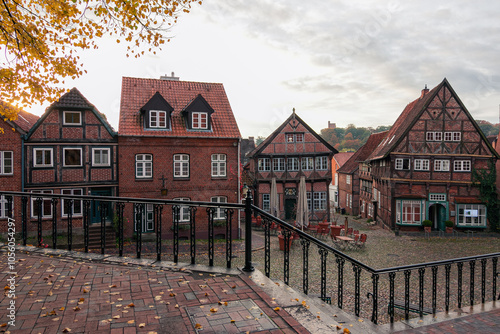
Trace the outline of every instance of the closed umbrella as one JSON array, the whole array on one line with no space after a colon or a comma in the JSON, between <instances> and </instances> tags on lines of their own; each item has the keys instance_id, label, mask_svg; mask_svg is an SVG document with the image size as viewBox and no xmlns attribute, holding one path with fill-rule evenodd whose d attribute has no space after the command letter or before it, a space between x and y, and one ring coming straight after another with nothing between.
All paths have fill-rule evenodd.
<instances>
[{"instance_id":1,"label":"closed umbrella","mask_svg":"<svg viewBox=\"0 0 500 334\"><path fill-rule=\"evenodd\" d=\"M298 192L297 207L297 215L296 217L297 225L300 225L303 231L304 226L308 227L309 223L309 215L307 201L306 187L305 176L301 176L299 184Z\"/></svg>"},{"instance_id":2,"label":"closed umbrella","mask_svg":"<svg viewBox=\"0 0 500 334\"><path fill-rule=\"evenodd\" d=\"M270 203L270 213L276 217L279 217L279 200L277 191L276 178L272 178L271 186Z\"/></svg>"}]
</instances>

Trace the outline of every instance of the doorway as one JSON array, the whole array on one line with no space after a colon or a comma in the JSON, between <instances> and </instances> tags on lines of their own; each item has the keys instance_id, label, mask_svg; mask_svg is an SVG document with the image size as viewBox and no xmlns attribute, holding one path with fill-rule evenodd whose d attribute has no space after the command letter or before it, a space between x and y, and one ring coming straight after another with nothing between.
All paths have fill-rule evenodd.
<instances>
[{"instance_id":1,"label":"doorway","mask_svg":"<svg viewBox=\"0 0 500 334\"><path fill-rule=\"evenodd\" d=\"M294 198L286 198L285 201L285 219L288 220L294 220L296 217L296 199Z\"/></svg>"},{"instance_id":2,"label":"doorway","mask_svg":"<svg viewBox=\"0 0 500 334\"><path fill-rule=\"evenodd\" d=\"M93 200L91 207L91 223L93 224L101 222L101 201L97 200ZM102 188L100 189L91 189L90 194L94 196L111 196L111 188ZM106 207L107 211L106 221L111 221L113 215L111 202L105 202L107 203Z\"/></svg>"},{"instance_id":3,"label":"doorway","mask_svg":"<svg viewBox=\"0 0 500 334\"><path fill-rule=\"evenodd\" d=\"M445 225L444 223L446 219L446 207L441 204L435 203L437 204L432 204L429 208L429 212L428 219L432 221L433 223L432 228L435 230L445 231Z\"/></svg>"}]
</instances>

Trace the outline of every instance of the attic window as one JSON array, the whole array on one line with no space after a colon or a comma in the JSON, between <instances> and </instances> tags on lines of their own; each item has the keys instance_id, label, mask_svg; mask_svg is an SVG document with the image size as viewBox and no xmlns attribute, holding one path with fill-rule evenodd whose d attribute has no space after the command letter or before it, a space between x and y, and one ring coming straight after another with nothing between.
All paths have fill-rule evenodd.
<instances>
[{"instance_id":1,"label":"attic window","mask_svg":"<svg viewBox=\"0 0 500 334\"><path fill-rule=\"evenodd\" d=\"M193 112L192 115L192 129L208 129L208 114L204 112Z\"/></svg>"},{"instance_id":2,"label":"attic window","mask_svg":"<svg viewBox=\"0 0 500 334\"><path fill-rule=\"evenodd\" d=\"M152 128L166 128L167 126L167 113L166 111L152 110L149 113L149 127Z\"/></svg>"},{"instance_id":3,"label":"attic window","mask_svg":"<svg viewBox=\"0 0 500 334\"><path fill-rule=\"evenodd\" d=\"M63 124L66 125L81 125L81 112L77 111L64 111L63 114Z\"/></svg>"}]
</instances>

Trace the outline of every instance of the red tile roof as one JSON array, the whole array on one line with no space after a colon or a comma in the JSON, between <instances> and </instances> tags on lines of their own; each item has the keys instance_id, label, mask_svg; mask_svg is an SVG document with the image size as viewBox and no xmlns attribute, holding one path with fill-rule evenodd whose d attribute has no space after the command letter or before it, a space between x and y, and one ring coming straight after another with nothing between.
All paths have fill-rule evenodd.
<instances>
[{"instance_id":1,"label":"red tile roof","mask_svg":"<svg viewBox=\"0 0 500 334\"><path fill-rule=\"evenodd\" d=\"M38 121L39 117L39 116L30 113L22 110L18 113L18 118L14 121L13 122L23 130L26 132L28 132L34 124Z\"/></svg>"},{"instance_id":2,"label":"red tile roof","mask_svg":"<svg viewBox=\"0 0 500 334\"><path fill-rule=\"evenodd\" d=\"M334 158L339 166L339 168L343 166L350 158L351 156L355 154L355 152L340 152L336 154L335 153Z\"/></svg>"},{"instance_id":3,"label":"red tile roof","mask_svg":"<svg viewBox=\"0 0 500 334\"><path fill-rule=\"evenodd\" d=\"M373 152L384 138L386 138L388 131L371 134L366 143L348 159L341 168L337 171L340 173L353 174L359 166L359 163L366 160L369 155Z\"/></svg>"},{"instance_id":4,"label":"red tile roof","mask_svg":"<svg viewBox=\"0 0 500 334\"><path fill-rule=\"evenodd\" d=\"M207 83L183 81L166 80L123 77L122 82L121 101L119 127L119 135L132 136L187 137L228 138L240 138L241 136L233 113L222 83ZM171 115L171 131L149 131L144 129L141 121L140 110L151 98L158 91L162 96L174 109ZM199 93L215 111L211 116L212 122L212 129L208 131L187 130L181 113Z\"/></svg>"}]
</instances>

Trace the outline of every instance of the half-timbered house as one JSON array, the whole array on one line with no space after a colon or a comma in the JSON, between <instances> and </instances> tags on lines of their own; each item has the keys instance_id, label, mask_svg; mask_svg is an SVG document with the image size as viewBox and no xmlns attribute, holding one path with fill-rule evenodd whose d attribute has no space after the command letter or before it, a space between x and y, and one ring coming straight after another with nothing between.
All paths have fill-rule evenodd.
<instances>
[{"instance_id":1,"label":"half-timbered house","mask_svg":"<svg viewBox=\"0 0 500 334\"><path fill-rule=\"evenodd\" d=\"M489 162L495 162L499 156L492 147L448 81L444 79L441 83L431 90L424 88L419 98L408 104L380 144L367 159L371 167L371 174L373 178L373 198L380 204L376 220L390 227L405 230L420 230L424 219L432 220L434 230L445 230L445 221L452 220L457 228L477 229L487 228L488 213L485 204L481 202L478 189L473 185L472 170L477 169L487 169Z\"/></svg>"},{"instance_id":2,"label":"half-timbered house","mask_svg":"<svg viewBox=\"0 0 500 334\"><path fill-rule=\"evenodd\" d=\"M249 169L253 177L255 193L254 200L255 204L264 210L270 211L270 197L272 178L276 180L278 199L278 207L279 217L288 220L295 218L298 191L298 187L301 176L305 176L308 206L310 216L310 220L321 220L330 219L330 211L329 186L332 180L331 159L337 151L304 122L294 111L289 118L249 154Z\"/></svg>"}]
</instances>

